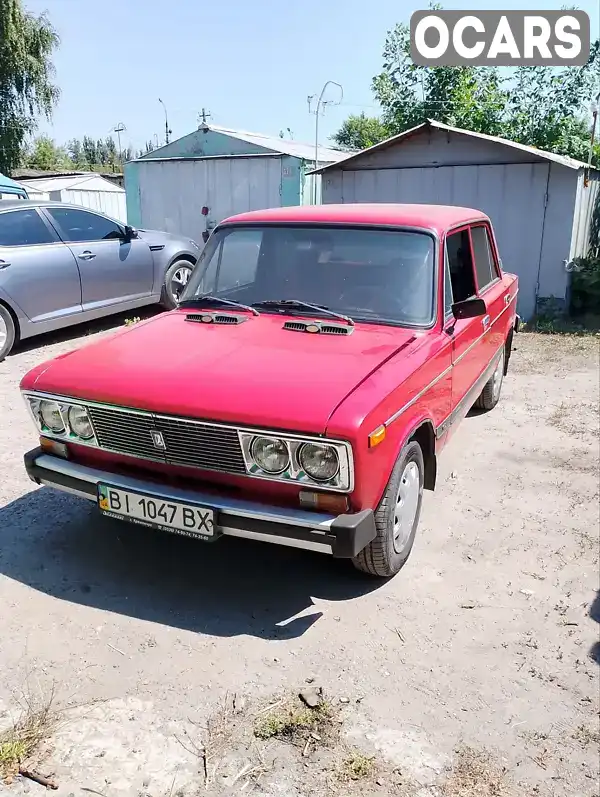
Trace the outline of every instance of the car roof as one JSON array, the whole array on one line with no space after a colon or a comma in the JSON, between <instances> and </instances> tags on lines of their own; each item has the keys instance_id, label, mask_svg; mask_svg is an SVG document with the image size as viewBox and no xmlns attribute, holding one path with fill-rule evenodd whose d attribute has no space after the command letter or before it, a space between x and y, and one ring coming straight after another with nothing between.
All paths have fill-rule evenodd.
<instances>
[{"instance_id":1,"label":"car roof","mask_svg":"<svg viewBox=\"0 0 600 797\"><path fill-rule=\"evenodd\" d=\"M278 223L357 224L410 227L430 230L439 234L452 227L472 221L490 220L482 211L470 208L453 206L428 204L410 204L358 203L356 204L333 204L284 207L253 211L235 215L225 219L223 223Z\"/></svg>"},{"instance_id":2,"label":"car roof","mask_svg":"<svg viewBox=\"0 0 600 797\"><path fill-rule=\"evenodd\" d=\"M51 207L55 206L83 210L88 210L92 212L99 212L89 208L85 208L79 205L75 205L56 201L46 200L10 200L0 199L0 211L15 209L23 209L35 207Z\"/></svg>"}]
</instances>

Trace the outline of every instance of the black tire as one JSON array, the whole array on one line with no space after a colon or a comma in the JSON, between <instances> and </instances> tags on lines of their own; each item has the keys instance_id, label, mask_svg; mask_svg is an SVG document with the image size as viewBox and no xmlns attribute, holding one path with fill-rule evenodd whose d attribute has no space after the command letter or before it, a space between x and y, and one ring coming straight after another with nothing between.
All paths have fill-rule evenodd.
<instances>
[{"instance_id":1,"label":"black tire","mask_svg":"<svg viewBox=\"0 0 600 797\"><path fill-rule=\"evenodd\" d=\"M0 363L7 356L13 347L16 339L16 331L13 319L6 307L0 304L0 332L4 331L4 326L6 329L6 336L2 335L0 337Z\"/></svg>"},{"instance_id":2,"label":"black tire","mask_svg":"<svg viewBox=\"0 0 600 797\"><path fill-rule=\"evenodd\" d=\"M402 450L396 462L384 494L375 514L375 520L377 535L353 560L354 566L361 571L380 578L389 578L397 574L406 562L412 549L420 516L424 483L424 462L422 450L418 442L412 440ZM409 534L400 547L395 544L395 520L397 503L402 479L411 463L415 464L418 470L418 495L415 515Z\"/></svg>"},{"instance_id":3,"label":"black tire","mask_svg":"<svg viewBox=\"0 0 600 797\"><path fill-rule=\"evenodd\" d=\"M474 407L483 411L491 411L497 404L500 397L505 368L505 347L502 347L500 354L495 366L494 372L484 387L480 395L475 402Z\"/></svg>"},{"instance_id":4,"label":"black tire","mask_svg":"<svg viewBox=\"0 0 600 797\"><path fill-rule=\"evenodd\" d=\"M190 271L194 268L194 264L185 259L178 259L168 268L165 274L165 278L161 293L161 298L160 303L165 309L170 310L178 306L177 298L174 294L172 288L173 276L181 269L189 269Z\"/></svg>"}]
</instances>

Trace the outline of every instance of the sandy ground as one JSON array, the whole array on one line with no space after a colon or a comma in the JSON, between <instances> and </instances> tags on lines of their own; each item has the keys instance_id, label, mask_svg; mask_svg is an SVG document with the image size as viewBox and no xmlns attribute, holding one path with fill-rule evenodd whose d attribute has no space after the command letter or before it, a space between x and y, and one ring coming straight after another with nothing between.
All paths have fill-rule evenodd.
<instances>
[{"instance_id":1,"label":"sandy ground","mask_svg":"<svg viewBox=\"0 0 600 797\"><path fill-rule=\"evenodd\" d=\"M18 392L18 380L33 364L81 344L77 331L36 341L0 363L0 727L15 721L23 695L43 700L54 683L63 705L81 704L50 737L40 771L54 774L61 794L144 795L243 794L303 797L313 794L532 795L591 797L598 794L598 682L600 602L598 596L599 339L519 334L500 404L492 413L466 418L441 459L438 491L427 494L415 549L402 573L384 585L364 578L345 563L317 555L228 538L212 546L102 520L87 502L32 485L25 475L21 456L37 439ZM315 739L313 755L284 744L257 746L246 733L258 708L308 684L319 685L339 713L340 743L328 754ZM201 748L207 741L205 724L236 693L241 729L209 763L217 766L212 785L205 789ZM447 771L460 763L461 744L487 753L506 774L506 785L461 786ZM379 774L348 782L330 773L343 743L373 757ZM6 791L42 794L42 787L20 778ZM232 771L262 760L252 776L233 781Z\"/></svg>"}]
</instances>

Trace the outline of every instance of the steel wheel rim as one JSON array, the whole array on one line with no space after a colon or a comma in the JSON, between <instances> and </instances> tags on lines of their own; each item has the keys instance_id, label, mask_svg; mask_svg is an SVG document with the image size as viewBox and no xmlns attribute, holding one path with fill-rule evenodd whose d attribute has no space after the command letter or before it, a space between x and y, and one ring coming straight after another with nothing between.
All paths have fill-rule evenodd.
<instances>
[{"instance_id":1,"label":"steel wheel rim","mask_svg":"<svg viewBox=\"0 0 600 797\"><path fill-rule=\"evenodd\" d=\"M504 359L504 354L502 353L500 357L492 378L492 391L493 399L497 400L499 396L503 377Z\"/></svg>"},{"instance_id":2,"label":"steel wheel rim","mask_svg":"<svg viewBox=\"0 0 600 797\"><path fill-rule=\"evenodd\" d=\"M180 297L188 282L192 272L192 267L182 266L176 270L171 279L170 289L174 300L178 302Z\"/></svg>"},{"instance_id":3,"label":"steel wheel rim","mask_svg":"<svg viewBox=\"0 0 600 797\"><path fill-rule=\"evenodd\" d=\"M0 315L0 352L6 344L8 337L8 328L4 318Z\"/></svg>"},{"instance_id":4,"label":"steel wheel rim","mask_svg":"<svg viewBox=\"0 0 600 797\"><path fill-rule=\"evenodd\" d=\"M417 512L420 494L420 474L418 465L415 461L411 461L406 464L401 477L394 510L394 519L393 540L395 553L402 553L411 536Z\"/></svg>"}]
</instances>

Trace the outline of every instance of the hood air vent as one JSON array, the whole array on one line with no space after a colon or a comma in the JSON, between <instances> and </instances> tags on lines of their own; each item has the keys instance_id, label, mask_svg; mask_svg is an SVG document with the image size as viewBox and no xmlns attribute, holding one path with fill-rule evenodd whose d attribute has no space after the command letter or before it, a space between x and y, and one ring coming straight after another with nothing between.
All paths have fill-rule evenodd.
<instances>
[{"instance_id":1,"label":"hood air vent","mask_svg":"<svg viewBox=\"0 0 600 797\"><path fill-rule=\"evenodd\" d=\"M242 323L248 320L248 316L226 313L194 313L186 315L186 321L190 321L198 323L213 324L234 325Z\"/></svg>"},{"instance_id":2,"label":"hood air vent","mask_svg":"<svg viewBox=\"0 0 600 797\"><path fill-rule=\"evenodd\" d=\"M283 329L300 332L305 332L315 334L350 335L355 327L342 324L315 322L289 321L284 323Z\"/></svg>"}]
</instances>

